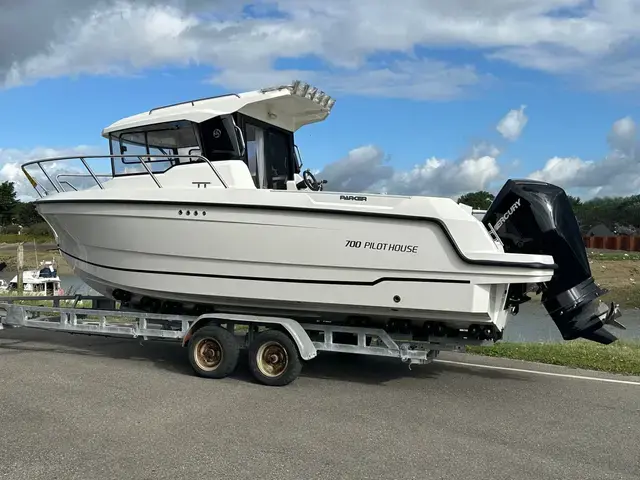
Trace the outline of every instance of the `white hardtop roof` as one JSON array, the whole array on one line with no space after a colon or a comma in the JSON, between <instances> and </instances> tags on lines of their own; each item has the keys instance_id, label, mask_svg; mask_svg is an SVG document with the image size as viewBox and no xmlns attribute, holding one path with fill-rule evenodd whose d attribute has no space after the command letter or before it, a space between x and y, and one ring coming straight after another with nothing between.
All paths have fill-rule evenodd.
<instances>
[{"instance_id":1,"label":"white hardtop roof","mask_svg":"<svg viewBox=\"0 0 640 480\"><path fill-rule=\"evenodd\" d=\"M213 97L188 101L176 104L154 108L146 112L134 115L117 121L104 129L102 135L106 138L110 132L168 122L184 120L199 123L221 115L239 112L293 132L305 125L325 120L336 101L317 88L300 81L296 81L291 84L270 87L238 94L234 93Z\"/></svg>"}]
</instances>

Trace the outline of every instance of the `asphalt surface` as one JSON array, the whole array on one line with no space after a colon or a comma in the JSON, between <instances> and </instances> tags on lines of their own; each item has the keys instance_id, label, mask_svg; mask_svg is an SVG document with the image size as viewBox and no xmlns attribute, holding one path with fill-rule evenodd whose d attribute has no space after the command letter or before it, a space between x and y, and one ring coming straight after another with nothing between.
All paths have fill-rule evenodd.
<instances>
[{"instance_id":1,"label":"asphalt surface","mask_svg":"<svg viewBox=\"0 0 640 480\"><path fill-rule=\"evenodd\" d=\"M254 383L243 364L231 379L207 380L194 377L184 351L177 346L45 332L13 329L0 332L0 479L191 479L195 478L374 479L635 479L640 478L640 386L437 363L411 369L393 360L341 355L323 355L306 366L300 379L284 388L270 388ZM576 374L575 370L470 356L442 354L441 358ZM595 373L600 378L620 378Z\"/></svg>"}]
</instances>

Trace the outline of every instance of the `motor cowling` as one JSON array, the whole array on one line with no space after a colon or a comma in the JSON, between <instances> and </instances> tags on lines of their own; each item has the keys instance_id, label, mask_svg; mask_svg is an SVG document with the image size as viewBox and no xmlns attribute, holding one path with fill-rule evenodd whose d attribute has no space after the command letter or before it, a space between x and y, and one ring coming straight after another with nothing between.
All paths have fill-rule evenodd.
<instances>
[{"instance_id":1,"label":"motor cowling","mask_svg":"<svg viewBox=\"0 0 640 480\"><path fill-rule=\"evenodd\" d=\"M562 188L549 183L526 179L507 181L492 203L482 219L483 224L502 240L506 252L533 254L543 254L552 256L557 267L551 281L538 285L542 295L542 304L551 317L565 340L583 338L608 345L618 339L603 327L609 323L617 324L614 319L621 315L616 305L607 306L598 299L607 292L594 282L579 226L568 197ZM526 285L514 285L510 287L509 298L512 303L521 303L529 299L526 295Z\"/></svg>"}]
</instances>

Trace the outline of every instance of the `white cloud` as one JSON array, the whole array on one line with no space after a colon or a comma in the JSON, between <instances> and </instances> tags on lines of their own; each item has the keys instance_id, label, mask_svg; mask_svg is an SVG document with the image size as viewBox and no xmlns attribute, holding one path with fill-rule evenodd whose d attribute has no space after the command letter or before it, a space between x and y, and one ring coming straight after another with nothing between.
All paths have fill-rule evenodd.
<instances>
[{"instance_id":1,"label":"white cloud","mask_svg":"<svg viewBox=\"0 0 640 480\"><path fill-rule=\"evenodd\" d=\"M467 192L481 190L495 191L510 176L514 168L519 168L519 160L515 159L502 165L497 161L502 151L490 144L481 142L473 146L468 153L458 160L452 160L430 157L423 162L406 170L398 168L382 150L372 145L352 149L345 157L327 165L319 172L318 177L329 181L325 189L336 191L367 192L384 192L392 194L429 195L455 197ZM610 196L640 194L640 160L636 122L628 116L614 122L607 137L612 150L605 158L598 160L585 160L580 158L555 156L547 161L544 166L526 176L559 185L571 194L587 198L598 196Z\"/></svg>"},{"instance_id":2,"label":"white cloud","mask_svg":"<svg viewBox=\"0 0 640 480\"><path fill-rule=\"evenodd\" d=\"M519 138L528 121L528 118L524 112L526 106L522 105L518 110L514 109L510 110L500 121L496 127L497 131L507 140L514 141Z\"/></svg>"},{"instance_id":3,"label":"white cloud","mask_svg":"<svg viewBox=\"0 0 640 480\"><path fill-rule=\"evenodd\" d=\"M345 157L324 167L319 174L319 178L328 180L325 190L357 192L382 192L392 194L417 195L430 195L454 197L466 192L485 189L499 177L500 170L496 157L486 154L487 146L481 146L471 155L455 161L433 157L425 159L423 163L415 165L410 170L400 170L392 166L382 150L372 145L352 149ZM490 148L494 153L498 153L495 148Z\"/></svg>"},{"instance_id":4,"label":"white cloud","mask_svg":"<svg viewBox=\"0 0 640 480\"><path fill-rule=\"evenodd\" d=\"M212 77L213 83L229 88L250 89L259 88L269 84L288 83L294 78L303 78L308 81L322 86L323 90L331 92L334 96L342 93L402 99L426 100L447 100L463 96L470 87L482 85L490 81L491 76L480 74L471 66L453 66L444 62L424 59L397 61L385 63L372 63L362 67L355 71L342 69L330 72L294 70L270 70L266 73L262 70L254 68L228 69Z\"/></svg>"},{"instance_id":5,"label":"white cloud","mask_svg":"<svg viewBox=\"0 0 640 480\"><path fill-rule=\"evenodd\" d=\"M529 177L535 179L555 183L583 197L628 195L640 194L640 158L638 154L638 141L635 121L630 117L625 117L614 122L607 138L612 149L606 157L600 160L585 160L575 157L554 157L548 160L542 168L531 173Z\"/></svg>"},{"instance_id":6,"label":"white cloud","mask_svg":"<svg viewBox=\"0 0 640 480\"><path fill-rule=\"evenodd\" d=\"M391 180L394 174L394 169L389 163L382 150L372 145L368 145L353 149L343 158L324 166L319 173L319 177L328 181L326 189L356 192L366 191L374 185Z\"/></svg>"},{"instance_id":7,"label":"white cloud","mask_svg":"<svg viewBox=\"0 0 640 480\"><path fill-rule=\"evenodd\" d=\"M23 0L3 7L0 21L0 85L15 86L47 78L85 74L124 75L159 66L210 65L214 81L230 88L265 86L266 80L290 81L293 74L320 79L339 91L433 99L458 96L492 78L474 65L439 61L417 52L443 48L475 49L493 60L560 75L568 75L593 88L637 89L640 67L637 57L640 31L640 11L635 0L601 0L593 3L580 0L495 0L487 3L474 0L399 0L389 3L372 0L260 0L252 3L252 17L243 10L248 2L240 0L63 0L54 2ZM307 72L282 71L275 66L280 59L311 58L325 67ZM382 61L390 53L400 55L401 61Z\"/></svg>"},{"instance_id":8,"label":"white cloud","mask_svg":"<svg viewBox=\"0 0 640 480\"><path fill-rule=\"evenodd\" d=\"M184 34L198 23L195 17L186 14L174 7L159 5L135 6L119 1L113 8L93 12L84 18L71 17L67 26L68 30L48 47L33 55L12 63L5 76L6 86L13 86L39 79L51 77L72 76L83 74L127 74L143 68L166 64L183 66L195 59L199 45L195 39L190 39Z\"/></svg>"},{"instance_id":9,"label":"white cloud","mask_svg":"<svg viewBox=\"0 0 640 480\"><path fill-rule=\"evenodd\" d=\"M12 149L0 149L0 181L13 181L18 198L23 201L30 201L36 199L38 195L27 179L20 167L29 161L46 158L50 159L62 157L73 157L79 155L103 155L102 148L91 146L80 145L80 146L59 149L39 147L28 150ZM79 160L71 159L69 160L48 162L42 163L43 167L51 180L56 181L58 174L88 174ZM52 184L45 176L37 165L26 166L27 172L36 180L39 185L50 191L54 191ZM88 159L87 161L96 174L106 173L104 161ZM92 181L91 179L66 177L59 181L69 181L78 187Z\"/></svg>"},{"instance_id":10,"label":"white cloud","mask_svg":"<svg viewBox=\"0 0 640 480\"><path fill-rule=\"evenodd\" d=\"M484 156L497 157L502 153L499 148L492 144L483 141L472 145L472 146L468 156L472 158L476 158Z\"/></svg>"},{"instance_id":11,"label":"white cloud","mask_svg":"<svg viewBox=\"0 0 640 480\"><path fill-rule=\"evenodd\" d=\"M634 120L629 115L614 122L608 137L609 144L613 149L621 152L629 156L635 156L635 148L637 144L637 128Z\"/></svg>"},{"instance_id":12,"label":"white cloud","mask_svg":"<svg viewBox=\"0 0 640 480\"><path fill-rule=\"evenodd\" d=\"M467 192L487 189L490 184L499 177L500 171L496 158L487 155L476 158L467 158L457 161L453 161L432 157L408 171L404 172L397 172L385 186L385 189L391 193L455 197Z\"/></svg>"}]
</instances>

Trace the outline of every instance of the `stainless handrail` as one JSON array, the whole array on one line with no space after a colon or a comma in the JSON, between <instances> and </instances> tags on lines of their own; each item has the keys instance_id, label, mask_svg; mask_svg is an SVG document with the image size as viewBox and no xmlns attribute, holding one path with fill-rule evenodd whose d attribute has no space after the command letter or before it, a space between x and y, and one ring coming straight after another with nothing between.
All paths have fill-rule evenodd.
<instances>
[{"instance_id":1,"label":"stainless handrail","mask_svg":"<svg viewBox=\"0 0 640 480\"><path fill-rule=\"evenodd\" d=\"M26 166L37 165L44 174L47 179L59 194L65 191L59 180L60 175L75 175L73 174L58 174L54 182L41 164L49 162L71 160L80 160L100 189L104 189L103 185L97 177L113 176L102 174L95 174L85 160L90 159L138 158L140 162L159 188L163 187L149 167L148 160L143 160L143 158L151 159L150 157L170 160L173 159L186 158L200 160L207 163L221 184L225 188L229 188L228 185L210 160L201 155L175 155L141 154L128 154L124 155L99 155L54 157L34 160L25 163L20 167L27 178L40 197L42 198L42 194L37 189L38 184L26 170Z\"/></svg>"},{"instance_id":2,"label":"stainless handrail","mask_svg":"<svg viewBox=\"0 0 640 480\"><path fill-rule=\"evenodd\" d=\"M74 177L91 177L91 175L89 174L69 173L60 173L56 175L56 177L57 181L60 177L67 177L65 176ZM113 174L96 174L97 177L106 177L113 178Z\"/></svg>"},{"instance_id":3,"label":"stainless handrail","mask_svg":"<svg viewBox=\"0 0 640 480\"><path fill-rule=\"evenodd\" d=\"M70 174L60 173L55 176L57 183L60 184L64 184L62 183L69 185L74 191L78 191L69 181L65 180L60 180L61 177L67 177L65 176L74 177L91 177L91 175L89 174ZM104 177L113 178L113 174L98 174L95 176L100 177Z\"/></svg>"},{"instance_id":4,"label":"stainless handrail","mask_svg":"<svg viewBox=\"0 0 640 480\"><path fill-rule=\"evenodd\" d=\"M100 189L104 189L103 185L102 184L98 179L93 171L89 166L86 161L85 158L81 157L80 159L83 164L85 167L89 172L98 185L99 185ZM158 186L160 187L159 183Z\"/></svg>"},{"instance_id":5,"label":"stainless handrail","mask_svg":"<svg viewBox=\"0 0 640 480\"><path fill-rule=\"evenodd\" d=\"M69 185L74 191L78 191L78 189L73 186L69 181L64 181L60 182L60 181L57 177L56 179L61 186L63 183Z\"/></svg>"}]
</instances>

